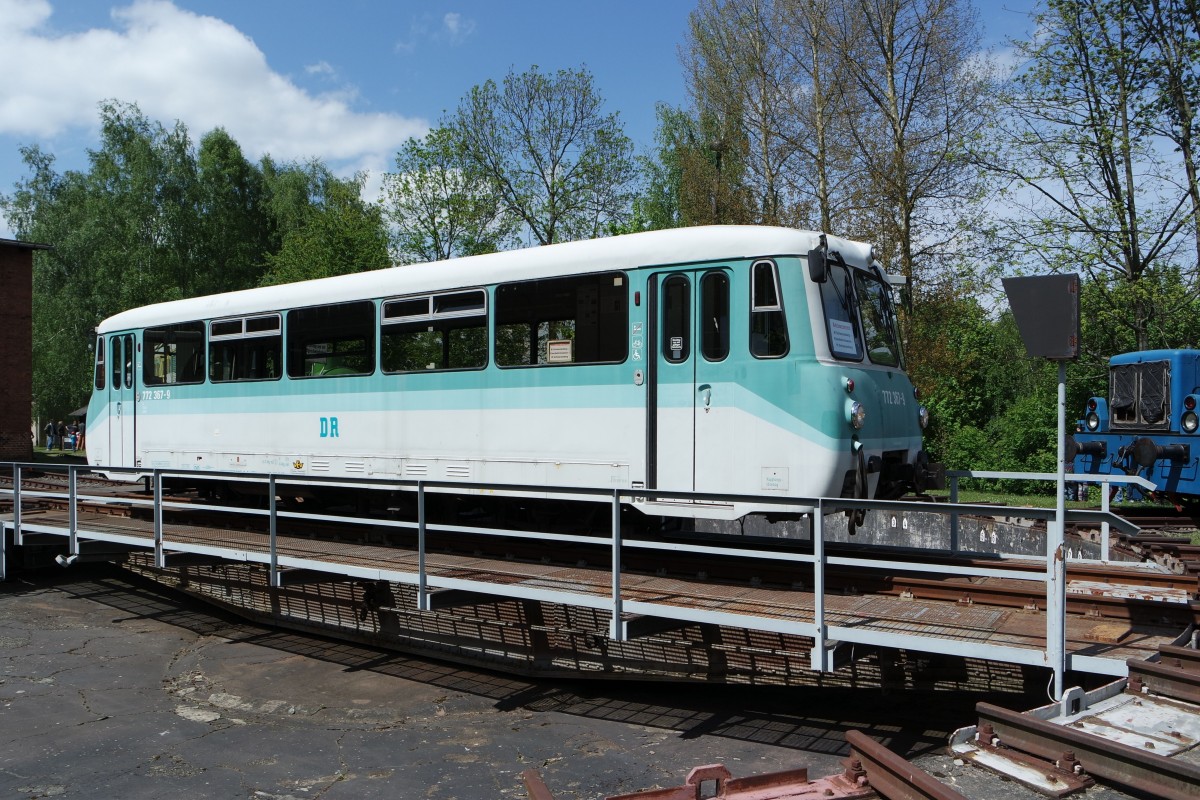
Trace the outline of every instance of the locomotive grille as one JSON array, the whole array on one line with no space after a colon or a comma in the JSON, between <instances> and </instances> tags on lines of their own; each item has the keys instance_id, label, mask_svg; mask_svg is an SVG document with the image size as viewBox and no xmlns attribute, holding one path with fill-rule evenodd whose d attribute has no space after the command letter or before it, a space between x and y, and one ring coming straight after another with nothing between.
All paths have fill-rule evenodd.
<instances>
[{"instance_id":1,"label":"locomotive grille","mask_svg":"<svg viewBox=\"0 0 1200 800\"><path fill-rule=\"evenodd\" d=\"M1110 371L1111 423L1113 428L1138 429L1159 429L1168 427L1170 420L1170 368L1167 360L1113 366Z\"/></svg>"}]
</instances>

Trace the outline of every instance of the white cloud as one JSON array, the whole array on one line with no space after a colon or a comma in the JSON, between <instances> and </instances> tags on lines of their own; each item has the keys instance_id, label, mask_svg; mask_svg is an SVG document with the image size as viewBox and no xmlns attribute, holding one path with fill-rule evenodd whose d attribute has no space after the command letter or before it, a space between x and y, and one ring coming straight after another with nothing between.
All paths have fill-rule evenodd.
<instances>
[{"instance_id":1,"label":"white cloud","mask_svg":"<svg viewBox=\"0 0 1200 800\"><path fill-rule=\"evenodd\" d=\"M463 43L473 32L475 28L475 22L471 19L466 19L460 14L453 11L444 15L443 20L443 29L450 44L455 45Z\"/></svg>"},{"instance_id":2,"label":"white cloud","mask_svg":"<svg viewBox=\"0 0 1200 800\"><path fill-rule=\"evenodd\" d=\"M267 153L280 160L318 157L331 162L365 163L389 157L406 138L427 132L427 121L388 113L362 113L350 105L357 93L345 87L336 94L313 95L272 69L253 40L223 20L182 10L167 0L137 0L112 11L113 27L56 36L43 29L52 12L48 0L0 0L0 97L0 134L45 138L96 128L98 102L108 98L135 103L150 117L166 124L181 119L196 137L218 126L225 128L252 157ZM333 68L323 61L306 69L311 74L333 75Z\"/></svg>"}]
</instances>

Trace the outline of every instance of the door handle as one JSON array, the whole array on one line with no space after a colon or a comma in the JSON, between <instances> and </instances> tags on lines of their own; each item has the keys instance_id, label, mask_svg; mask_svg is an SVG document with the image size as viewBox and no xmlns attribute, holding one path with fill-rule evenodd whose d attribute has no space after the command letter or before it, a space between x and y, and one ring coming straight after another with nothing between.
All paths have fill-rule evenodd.
<instances>
[{"instance_id":1,"label":"door handle","mask_svg":"<svg viewBox=\"0 0 1200 800\"><path fill-rule=\"evenodd\" d=\"M711 406L712 387L708 384L703 384L698 387L698 390L703 393L704 399L704 409L706 413L710 412Z\"/></svg>"}]
</instances>

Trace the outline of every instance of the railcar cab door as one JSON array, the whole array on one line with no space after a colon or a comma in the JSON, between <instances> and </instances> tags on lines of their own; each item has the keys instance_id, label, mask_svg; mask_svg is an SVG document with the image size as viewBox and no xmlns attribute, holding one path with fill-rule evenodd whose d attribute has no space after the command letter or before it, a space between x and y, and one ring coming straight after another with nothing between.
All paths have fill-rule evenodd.
<instances>
[{"instance_id":1,"label":"railcar cab door","mask_svg":"<svg viewBox=\"0 0 1200 800\"><path fill-rule=\"evenodd\" d=\"M109 408L109 461L111 465L135 466L136 392L134 385L134 368L136 352L136 341L132 333L109 336L110 357Z\"/></svg>"},{"instance_id":2,"label":"railcar cab door","mask_svg":"<svg viewBox=\"0 0 1200 800\"><path fill-rule=\"evenodd\" d=\"M649 393L648 482L651 489L726 493L732 490L730 479L735 444L732 415L731 382L725 379L730 351L730 307L731 273L727 268L662 273L651 278L649 313L654 328L650 337L652 374Z\"/></svg>"}]
</instances>

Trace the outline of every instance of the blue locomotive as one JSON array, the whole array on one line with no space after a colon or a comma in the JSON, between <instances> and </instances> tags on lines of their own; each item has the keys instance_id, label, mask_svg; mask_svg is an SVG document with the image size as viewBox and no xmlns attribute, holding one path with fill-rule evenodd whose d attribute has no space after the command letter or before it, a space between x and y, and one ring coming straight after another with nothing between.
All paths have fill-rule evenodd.
<instances>
[{"instance_id":1,"label":"blue locomotive","mask_svg":"<svg viewBox=\"0 0 1200 800\"><path fill-rule=\"evenodd\" d=\"M1196 408L1200 397L1200 350L1151 350L1118 355L1110 358L1108 397L1092 397L1087 402L1080 429L1068 443L1068 459L1073 461L1075 474L1120 474L1141 476L1158 486L1156 493L1177 503L1200 500L1198 473L1200 447L1193 451L1193 445L1200 444L1200 411Z\"/></svg>"}]
</instances>

